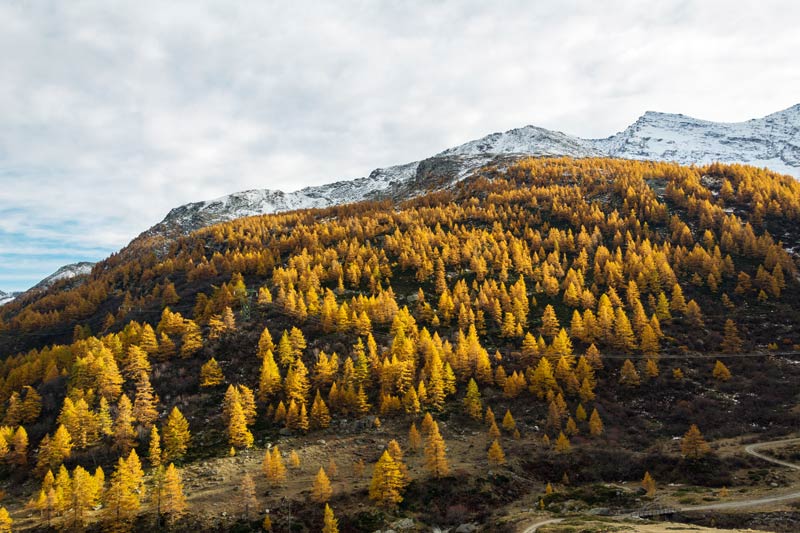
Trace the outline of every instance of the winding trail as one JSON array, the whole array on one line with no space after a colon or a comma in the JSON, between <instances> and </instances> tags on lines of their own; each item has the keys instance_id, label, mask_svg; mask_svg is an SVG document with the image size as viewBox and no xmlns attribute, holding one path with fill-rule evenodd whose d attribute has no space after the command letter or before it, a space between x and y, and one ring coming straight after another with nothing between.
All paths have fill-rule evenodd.
<instances>
[{"instance_id":1,"label":"winding trail","mask_svg":"<svg viewBox=\"0 0 800 533\"><path fill-rule=\"evenodd\" d=\"M768 497L749 499L718 503L706 505L682 507L678 510L686 512L695 511L734 509L757 506L766 504L784 502L795 500L800 500L800 491L795 491L787 494ZM763 454L758 450L796 443L800 443L800 438L782 439L782 440L751 444L744 447L745 453L771 463L781 466L796 470L800 470L800 465L777 459L773 457Z\"/></svg>"},{"instance_id":2,"label":"winding trail","mask_svg":"<svg viewBox=\"0 0 800 533\"><path fill-rule=\"evenodd\" d=\"M781 495L724 502L705 505L691 506L686 506L675 509L679 512L706 511L711 510L732 510L769 504L800 500L800 491L796 491ZM772 457L761 452L761 450L791 444L800 443L800 437L745 445L744 452L752 456L773 464L800 471L800 465ZM562 522L565 518L554 518L531 523L521 533L533 533L543 526ZM620 518L633 517L629 514Z\"/></svg>"}]
</instances>

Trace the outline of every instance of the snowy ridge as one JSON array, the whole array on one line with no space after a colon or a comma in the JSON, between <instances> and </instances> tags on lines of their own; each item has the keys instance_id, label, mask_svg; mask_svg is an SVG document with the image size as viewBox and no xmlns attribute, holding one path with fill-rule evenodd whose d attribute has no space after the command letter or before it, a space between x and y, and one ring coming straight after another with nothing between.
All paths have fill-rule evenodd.
<instances>
[{"instance_id":1,"label":"snowy ridge","mask_svg":"<svg viewBox=\"0 0 800 533\"><path fill-rule=\"evenodd\" d=\"M418 162L375 170L368 177L305 188L298 191L288 193L278 190L251 190L239 192L208 201L187 204L172 210L160 225L167 224L177 226L183 234L196 229L217 223L244 217L302 209L321 208L379 197L393 186L397 186L410 180L416 173Z\"/></svg>"},{"instance_id":2,"label":"snowy ridge","mask_svg":"<svg viewBox=\"0 0 800 533\"><path fill-rule=\"evenodd\" d=\"M717 161L725 163L741 163L764 167L800 178L800 104L768 116L739 123L719 123L697 119L682 115L648 111L625 130L605 139L585 139L529 125L524 127L492 134L443 151L426 160L374 170L368 177L311 187L288 193L277 190L247 190L209 201L186 204L172 210L163 221L144 233L143 237L158 236L170 238L221 222L243 217L309 208L321 208L369 199L403 200L436 188L440 189L467 177L483 166L524 156L610 157L677 162L683 164L705 164Z\"/></svg>"},{"instance_id":3,"label":"snowy ridge","mask_svg":"<svg viewBox=\"0 0 800 533\"><path fill-rule=\"evenodd\" d=\"M596 147L610 156L631 159L674 161L683 164L707 164L717 161L731 163L735 162L764 167L800 178L800 103L785 110L760 118L738 123L718 123L697 119L683 115L648 111L624 131L608 138L592 141Z\"/></svg>"},{"instance_id":4,"label":"snowy ridge","mask_svg":"<svg viewBox=\"0 0 800 533\"><path fill-rule=\"evenodd\" d=\"M90 274L95 263L85 262L79 262L61 267L55 272L41 281L29 290L31 291L50 288L57 282L62 280L74 278L78 276L86 275Z\"/></svg>"},{"instance_id":5,"label":"snowy ridge","mask_svg":"<svg viewBox=\"0 0 800 533\"><path fill-rule=\"evenodd\" d=\"M437 154L439 156L459 155L464 156L488 154L521 154L535 156L597 157L605 155L596 149L591 142L559 132L528 125L524 127L510 130L502 133L494 133L480 139L468 142L457 147L451 148Z\"/></svg>"},{"instance_id":6,"label":"snowy ridge","mask_svg":"<svg viewBox=\"0 0 800 533\"><path fill-rule=\"evenodd\" d=\"M41 291L49 289L59 281L75 278L79 276L85 276L91 273L94 263L88 262L80 262L60 267L57 271L48 276L26 291L22 292L6 293L0 290L0 306L11 302L21 295L36 291Z\"/></svg>"},{"instance_id":7,"label":"snowy ridge","mask_svg":"<svg viewBox=\"0 0 800 533\"><path fill-rule=\"evenodd\" d=\"M12 293L10 294L3 291L0 291L0 306L1 306L14 300L19 293Z\"/></svg>"}]
</instances>

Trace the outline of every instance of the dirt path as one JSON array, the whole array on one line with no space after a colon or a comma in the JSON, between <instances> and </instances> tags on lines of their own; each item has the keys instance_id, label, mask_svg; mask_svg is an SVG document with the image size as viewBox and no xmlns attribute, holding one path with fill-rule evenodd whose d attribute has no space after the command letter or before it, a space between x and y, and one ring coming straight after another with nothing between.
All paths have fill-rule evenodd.
<instances>
[{"instance_id":1,"label":"dirt path","mask_svg":"<svg viewBox=\"0 0 800 533\"><path fill-rule=\"evenodd\" d=\"M789 501L800 499L800 491L796 491L784 495L727 502L705 505L681 507L679 511L698 511L728 509L735 509ZM745 453L771 463L796 470L800 470L800 465L777 459L773 457L763 454L758 450L773 448L784 445L800 442L800 438L793 438L753 444L744 447Z\"/></svg>"},{"instance_id":2,"label":"dirt path","mask_svg":"<svg viewBox=\"0 0 800 533\"><path fill-rule=\"evenodd\" d=\"M558 518L554 519L550 519L537 522L530 525L522 532L524 533L531 533L535 532L538 528L543 526L562 522L565 519Z\"/></svg>"},{"instance_id":3,"label":"dirt path","mask_svg":"<svg viewBox=\"0 0 800 533\"><path fill-rule=\"evenodd\" d=\"M748 499L704 505L679 507L676 511L684 512L718 510L730 510L800 500L800 491L795 491L787 494L765 497ZM762 453L760 450L773 448L789 444L800 443L800 437L752 444L745 446L744 451L749 455L777 465L796 470L800 470L800 465L781 460ZM539 527L561 522L564 518L556 518L536 522L527 526L521 533L534 533ZM627 514L619 518L631 518L633 514Z\"/></svg>"}]
</instances>

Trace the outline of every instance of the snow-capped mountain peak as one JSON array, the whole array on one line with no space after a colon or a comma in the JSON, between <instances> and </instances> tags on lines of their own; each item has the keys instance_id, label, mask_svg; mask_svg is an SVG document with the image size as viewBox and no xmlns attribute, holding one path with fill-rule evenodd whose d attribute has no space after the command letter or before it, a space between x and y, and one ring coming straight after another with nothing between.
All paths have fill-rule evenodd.
<instances>
[{"instance_id":1,"label":"snow-capped mountain peak","mask_svg":"<svg viewBox=\"0 0 800 533\"><path fill-rule=\"evenodd\" d=\"M634 159L675 161L682 164L705 164L717 161L742 163L760 167L765 167L800 178L800 104L764 117L737 123L723 123L697 119L686 115L648 111L622 132L608 138L593 141L596 147L611 156Z\"/></svg>"},{"instance_id":2,"label":"snow-capped mountain peak","mask_svg":"<svg viewBox=\"0 0 800 533\"><path fill-rule=\"evenodd\" d=\"M492 134L440 152L429 159L375 170L366 177L307 188L293 192L273 190L247 190L208 201L191 203L173 209L163 221L142 234L142 238L163 237L167 240L205 226L242 217L307 208L319 208L370 199L404 200L429 190L447 187L490 163L502 163L526 156L614 157L678 162L682 164L705 164L713 162L742 163L768 168L800 178L800 104L766 116L738 123L721 123L698 119L681 114L647 111L623 131L604 139L586 139L530 125Z\"/></svg>"},{"instance_id":3,"label":"snow-capped mountain peak","mask_svg":"<svg viewBox=\"0 0 800 533\"><path fill-rule=\"evenodd\" d=\"M80 262L60 267L57 271L42 280L29 290L49 289L49 288L59 281L73 278L91 273L94 263L88 262Z\"/></svg>"},{"instance_id":4,"label":"snow-capped mountain peak","mask_svg":"<svg viewBox=\"0 0 800 533\"><path fill-rule=\"evenodd\" d=\"M437 154L438 156L461 155L510 154L520 154L540 156L563 155L575 157L603 156L591 143L563 133L529 125L524 127L514 129L504 132L498 132L444 151Z\"/></svg>"}]
</instances>

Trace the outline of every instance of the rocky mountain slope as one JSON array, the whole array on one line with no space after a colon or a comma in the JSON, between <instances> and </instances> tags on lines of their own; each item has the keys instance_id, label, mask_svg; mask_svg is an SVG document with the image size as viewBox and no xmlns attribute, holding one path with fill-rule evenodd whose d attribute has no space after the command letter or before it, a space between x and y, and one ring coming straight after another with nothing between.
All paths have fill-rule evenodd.
<instances>
[{"instance_id":1,"label":"rocky mountain slope","mask_svg":"<svg viewBox=\"0 0 800 533\"><path fill-rule=\"evenodd\" d=\"M495 133L443 151L428 159L375 170L366 177L306 188L293 192L266 189L243 191L212 200L187 204L173 209L164 219L140 236L173 238L199 228L242 217L308 208L318 208L370 199L407 199L433 189L447 187L487 164L500 164L524 156L547 156L562 155L574 157L609 156L630 159L676 161L683 164L701 164L713 162L742 163L765 167L800 178L800 104L768 116L739 123L719 123L701 120L678 114L647 112L625 130L605 139L585 139L529 125L501 133Z\"/></svg>"}]
</instances>

